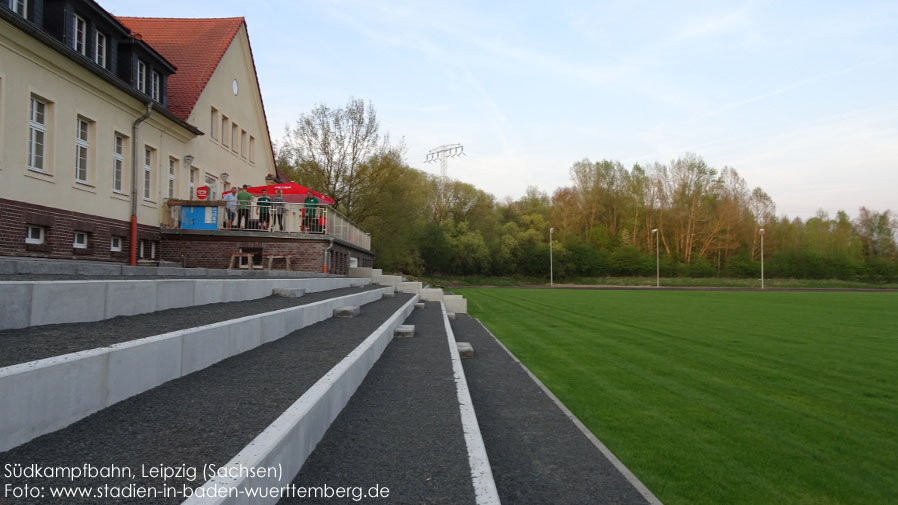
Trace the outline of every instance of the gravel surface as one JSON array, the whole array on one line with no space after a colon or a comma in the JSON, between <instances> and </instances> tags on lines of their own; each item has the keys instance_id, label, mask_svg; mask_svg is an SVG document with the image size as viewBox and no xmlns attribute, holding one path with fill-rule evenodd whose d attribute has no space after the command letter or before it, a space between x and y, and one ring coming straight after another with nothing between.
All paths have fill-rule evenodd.
<instances>
[{"instance_id":1,"label":"gravel surface","mask_svg":"<svg viewBox=\"0 0 898 505\"><path fill-rule=\"evenodd\" d=\"M197 469L196 479L174 478L164 483L179 490L185 485L196 489L207 480L202 474L204 464L223 465L241 450L320 378L406 302L412 295L398 294L393 298L385 299L364 306L359 316L351 319L330 319L295 332L284 338L239 355L111 406L64 429L41 437L0 455L0 469L12 464L83 468L85 464L101 467L129 468L133 476L72 480L65 478L6 478L0 472L0 485L43 487L47 494L51 486L72 487L108 486L117 490L139 485L156 488L159 494L153 498L77 499L78 505L97 504L173 505L183 502L183 495L163 497L163 479L144 475L140 466ZM4 497L0 487L0 503L23 504L71 503L72 500L33 499Z\"/></svg>"},{"instance_id":2,"label":"gravel surface","mask_svg":"<svg viewBox=\"0 0 898 505\"><path fill-rule=\"evenodd\" d=\"M292 484L299 486L361 487L363 492L376 485L389 488L388 498L366 499L362 503L445 504L462 505L475 503L473 488L447 341L439 303L427 303L426 309L416 309L404 324L415 324L415 337L393 340L305 464ZM351 497L346 499L282 499L279 504L325 504L359 503Z\"/></svg>"},{"instance_id":3,"label":"gravel surface","mask_svg":"<svg viewBox=\"0 0 898 505\"><path fill-rule=\"evenodd\" d=\"M0 367L114 344L174 331L286 308L379 288L380 286L370 285L358 288L346 288L307 294L299 298L272 296L260 299L235 302L218 303L160 311L130 316L121 316L91 323L68 323L38 326L18 329L0 330Z\"/></svg>"},{"instance_id":4,"label":"gravel surface","mask_svg":"<svg viewBox=\"0 0 898 505\"><path fill-rule=\"evenodd\" d=\"M452 325L456 340L470 342L475 350L475 358L462 360L464 370L501 501L505 504L644 504L648 503L528 375L480 324L468 315L458 313Z\"/></svg>"}]
</instances>

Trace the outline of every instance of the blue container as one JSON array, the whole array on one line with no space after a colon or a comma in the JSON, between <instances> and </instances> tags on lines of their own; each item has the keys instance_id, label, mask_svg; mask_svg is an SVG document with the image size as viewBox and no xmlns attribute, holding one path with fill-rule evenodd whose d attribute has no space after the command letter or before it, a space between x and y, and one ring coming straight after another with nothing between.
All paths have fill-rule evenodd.
<instances>
[{"instance_id":1,"label":"blue container","mask_svg":"<svg viewBox=\"0 0 898 505\"><path fill-rule=\"evenodd\" d=\"M182 206L180 210L180 229L205 230L218 230L218 216L219 208L212 206Z\"/></svg>"}]
</instances>

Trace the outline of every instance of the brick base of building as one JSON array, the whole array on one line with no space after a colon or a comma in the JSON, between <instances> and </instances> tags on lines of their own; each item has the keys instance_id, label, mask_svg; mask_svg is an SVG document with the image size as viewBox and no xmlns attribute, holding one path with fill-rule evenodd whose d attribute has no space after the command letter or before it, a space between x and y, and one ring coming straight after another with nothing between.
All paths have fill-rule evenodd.
<instances>
[{"instance_id":1,"label":"brick base of building","mask_svg":"<svg viewBox=\"0 0 898 505\"><path fill-rule=\"evenodd\" d=\"M329 237L291 236L239 231L215 232L190 232L182 230L167 230L138 224L138 239L144 241L143 260L176 262L186 267L227 268L232 253L247 251L259 253L266 268L269 255L291 255L291 270L322 273L327 249L328 274L347 275L351 257L356 257L359 266L372 266L374 257L372 253L335 240L332 248ZM128 263L129 259L130 222L5 199L0 199L0 255L8 256L107 261ZM46 230L44 244L25 244L28 225L39 226ZM75 231L88 234L88 247L81 249L73 247ZM121 237L121 252L110 250L112 236ZM284 259L277 259L273 268L285 268Z\"/></svg>"},{"instance_id":2,"label":"brick base of building","mask_svg":"<svg viewBox=\"0 0 898 505\"><path fill-rule=\"evenodd\" d=\"M269 256L291 255L291 270L310 272L324 272L325 250L328 256L328 274L347 275L351 257L356 257L359 263L373 263L373 255L369 252L358 249L336 242L331 246L330 239L304 236L278 236L261 232L224 231L220 232L187 232L180 230L163 230L161 243L162 260L181 263L186 267L227 268L232 254L246 252L256 253L256 260L261 259L263 266L267 268ZM284 259L275 259L274 268L285 268Z\"/></svg>"},{"instance_id":3,"label":"brick base of building","mask_svg":"<svg viewBox=\"0 0 898 505\"><path fill-rule=\"evenodd\" d=\"M130 222L7 199L0 199L0 255L7 256L128 262L130 249ZM159 243L161 236L159 228L138 224L138 239L145 241L144 260L157 260L159 255ZM45 229L44 244L29 244L25 242L28 225L39 226ZM73 247L75 232L85 232L88 238L86 248ZM111 240L113 236L121 238L121 251L111 251ZM151 256L155 250L156 257Z\"/></svg>"}]
</instances>

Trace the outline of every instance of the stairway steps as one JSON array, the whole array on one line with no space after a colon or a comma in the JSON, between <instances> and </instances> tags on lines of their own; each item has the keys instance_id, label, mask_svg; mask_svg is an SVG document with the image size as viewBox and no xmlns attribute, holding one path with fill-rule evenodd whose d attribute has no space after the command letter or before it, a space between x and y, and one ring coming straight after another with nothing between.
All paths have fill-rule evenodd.
<instances>
[{"instance_id":1,"label":"stairway steps","mask_svg":"<svg viewBox=\"0 0 898 505\"><path fill-rule=\"evenodd\" d=\"M414 310L405 323L415 327L415 337L393 340L293 481L293 485L302 487L330 485L359 486L365 492L376 485L388 487L390 501L396 503L440 503L463 504L486 503L477 500L461 416L454 372L441 304L431 302L422 310ZM284 498L279 504L309 503L301 499ZM353 499L321 501L329 503L352 503Z\"/></svg>"},{"instance_id":2,"label":"stairway steps","mask_svg":"<svg viewBox=\"0 0 898 505\"><path fill-rule=\"evenodd\" d=\"M500 498L503 503L546 503L645 504L660 505L660 501L593 436L549 395L521 364L475 318L459 313L451 324L458 339L470 342L476 350L475 357L462 362Z\"/></svg>"},{"instance_id":3,"label":"stairway steps","mask_svg":"<svg viewBox=\"0 0 898 505\"><path fill-rule=\"evenodd\" d=\"M162 465L202 469L207 464L222 466L239 453L323 377L331 374L333 368L402 307L410 307L411 296L399 294L392 298L369 303L358 317L350 319L329 319L294 332L281 339L253 349L110 406L71 425L0 454L0 467L8 463L82 467L86 464L127 467L137 474L142 465ZM136 475L133 479L126 477L79 481L79 485L138 486L162 486L160 479ZM183 495L164 497L160 495L153 499L122 499L104 503L138 503L175 504L183 502ZM38 486L73 486L72 482L64 478L27 479L28 484ZM178 488L186 484L192 489L201 486L206 479L199 475L195 480L173 479L167 483ZM48 503L40 499L21 499L9 503ZM4 482L21 486L25 481L13 478ZM335 391L352 394L337 384ZM360 356L359 360L370 360L373 356Z\"/></svg>"}]
</instances>

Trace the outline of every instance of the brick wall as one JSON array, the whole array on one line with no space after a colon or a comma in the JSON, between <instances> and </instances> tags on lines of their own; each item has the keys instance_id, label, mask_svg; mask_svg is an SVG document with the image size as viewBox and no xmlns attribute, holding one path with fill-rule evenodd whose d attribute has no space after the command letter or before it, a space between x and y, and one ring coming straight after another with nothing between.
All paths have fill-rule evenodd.
<instances>
[{"instance_id":1,"label":"brick wall","mask_svg":"<svg viewBox=\"0 0 898 505\"><path fill-rule=\"evenodd\" d=\"M263 266L267 267L268 256L292 254L291 269L296 271L323 272L324 253L330 244L330 239L307 239L272 237L230 237L226 235L183 235L164 233L161 242L162 260L183 263L186 267L227 268L230 261L230 254L246 250L261 250ZM335 243L329 252L329 273L344 275L348 273L350 255L368 258L369 262L374 260L371 255ZM274 268L284 268L283 260L276 259Z\"/></svg>"},{"instance_id":2,"label":"brick wall","mask_svg":"<svg viewBox=\"0 0 898 505\"><path fill-rule=\"evenodd\" d=\"M129 258L129 222L6 199L0 199L0 256L12 256L127 262ZM247 249L261 250L265 267L269 255L292 254L291 270L322 273L325 251L330 244L330 239L308 239L268 237L233 237L226 235L180 235L160 232L158 227L138 225L138 239L156 243L156 259L180 263L188 267L227 268L231 253ZM373 255L336 243L329 252L329 273L344 275L348 273L349 256L358 257L360 266L372 266ZM29 224L44 227L47 231L44 245L25 244L26 228ZM88 248L76 250L73 246L75 230L88 233ZM111 236L122 237L122 252L110 252ZM276 260L274 268L284 268L283 260ZM144 253L149 257L149 244Z\"/></svg>"},{"instance_id":3,"label":"brick wall","mask_svg":"<svg viewBox=\"0 0 898 505\"><path fill-rule=\"evenodd\" d=\"M127 262L129 258L129 248L130 222L6 199L0 199L0 255L66 259L93 260ZM25 244L26 230L29 224L46 228L45 244ZM138 224L138 238L150 242L160 240L159 228ZM75 231L88 233L88 247L84 249L74 249L73 244ZM113 252L109 249L112 235L122 237L122 252ZM149 255L148 247L145 254Z\"/></svg>"}]
</instances>

